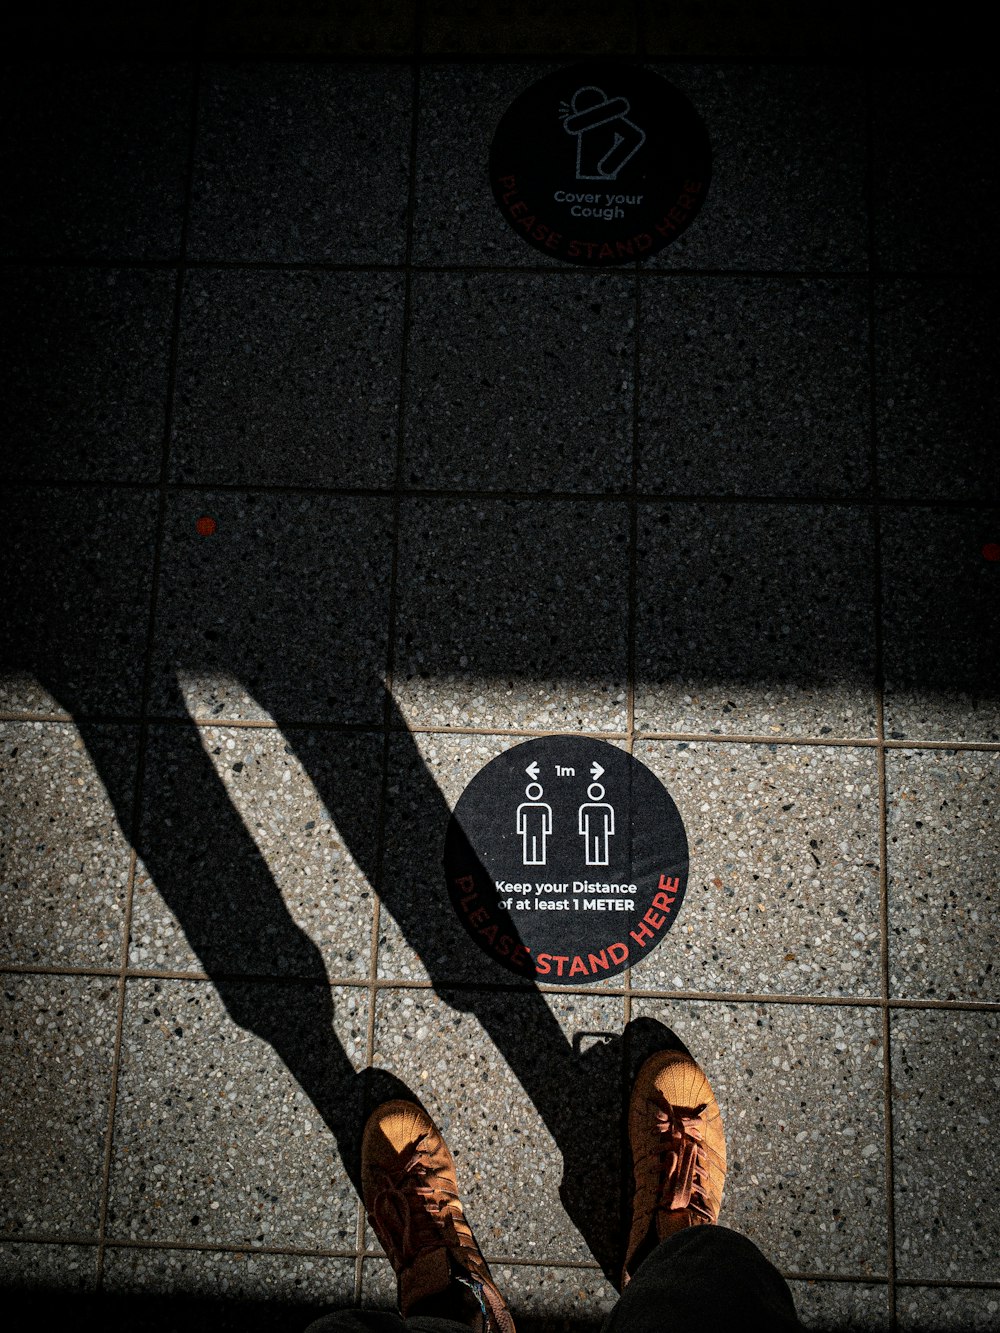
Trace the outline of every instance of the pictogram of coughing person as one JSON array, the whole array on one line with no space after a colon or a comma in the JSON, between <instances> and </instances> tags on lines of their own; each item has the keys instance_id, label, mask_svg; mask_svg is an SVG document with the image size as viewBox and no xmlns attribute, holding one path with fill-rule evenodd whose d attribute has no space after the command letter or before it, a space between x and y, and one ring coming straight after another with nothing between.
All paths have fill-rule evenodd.
<instances>
[{"instance_id":1,"label":"pictogram of coughing person","mask_svg":"<svg viewBox=\"0 0 1000 1333\"><path fill-rule=\"evenodd\" d=\"M576 176L578 180L615 180L622 168L634 155L646 140L645 132L628 118L631 103L624 97L608 97L600 87L584 85L575 92L568 108L563 102L561 112L566 132L577 137Z\"/></svg>"}]
</instances>

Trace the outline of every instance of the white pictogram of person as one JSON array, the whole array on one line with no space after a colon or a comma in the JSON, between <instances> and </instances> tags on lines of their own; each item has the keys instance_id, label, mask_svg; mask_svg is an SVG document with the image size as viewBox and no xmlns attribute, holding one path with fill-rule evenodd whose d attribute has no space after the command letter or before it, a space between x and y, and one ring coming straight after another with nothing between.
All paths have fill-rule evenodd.
<instances>
[{"instance_id":1,"label":"white pictogram of person","mask_svg":"<svg viewBox=\"0 0 1000 1333\"><path fill-rule=\"evenodd\" d=\"M642 146L646 137L645 132L627 117L630 110L630 102L624 97L608 97L600 87L584 85L575 92L568 107L560 110L566 132L577 137L576 176L578 180L615 180L622 168Z\"/></svg>"},{"instance_id":2,"label":"white pictogram of person","mask_svg":"<svg viewBox=\"0 0 1000 1333\"><path fill-rule=\"evenodd\" d=\"M604 800L605 788L597 781L588 786L588 801L579 807L579 833L585 839L586 862L587 866L607 866L609 862L609 842L615 831L615 818L613 806Z\"/></svg>"},{"instance_id":3,"label":"white pictogram of person","mask_svg":"<svg viewBox=\"0 0 1000 1333\"><path fill-rule=\"evenodd\" d=\"M516 816L516 830L523 840L523 865L546 865L546 842L552 831L552 810L550 805L540 800L544 790L540 783L530 782L525 789L527 800L518 806Z\"/></svg>"}]
</instances>

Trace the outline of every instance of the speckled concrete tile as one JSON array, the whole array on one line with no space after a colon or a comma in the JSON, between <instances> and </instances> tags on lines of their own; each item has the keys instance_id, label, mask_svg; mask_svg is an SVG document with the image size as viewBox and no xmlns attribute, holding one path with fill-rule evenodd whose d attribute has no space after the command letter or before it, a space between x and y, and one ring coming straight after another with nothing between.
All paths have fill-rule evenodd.
<instances>
[{"instance_id":1,"label":"speckled concrete tile","mask_svg":"<svg viewBox=\"0 0 1000 1333\"><path fill-rule=\"evenodd\" d=\"M365 1066L366 997L364 991L316 986L220 981L217 986L193 981L132 981L127 990L109 1204L109 1234L116 1240L192 1241L208 1247L218 1244L312 1247L344 1252L355 1245L358 1203L335 1139L311 1098L315 1098L342 1132L345 1150L360 1128L360 1100L353 1070Z\"/></svg>"},{"instance_id":2,"label":"speckled concrete tile","mask_svg":"<svg viewBox=\"0 0 1000 1333\"><path fill-rule=\"evenodd\" d=\"M179 246L191 108L191 71L187 66L151 63L115 64L70 62L53 65L21 62L5 69L3 105L5 189L0 212L0 251L6 255L164 258L176 255Z\"/></svg>"},{"instance_id":3,"label":"speckled concrete tile","mask_svg":"<svg viewBox=\"0 0 1000 1333\"><path fill-rule=\"evenodd\" d=\"M889 751L886 756L891 994L906 998L997 1001L1000 997L994 966L998 951L996 867L1000 861L1000 755L990 753L939 751Z\"/></svg>"},{"instance_id":4,"label":"speckled concrete tile","mask_svg":"<svg viewBox=\"0 0 1000 1333\"><path fill-rule=\"evenodd\" d=\"M862 271L866 264L864 82L861 70L813 67L664 65L655 67L688 97L706 123L713 151L712 183L703 208L686 232L651 261L653 267L820 269Z\"/></svg>"},{"instance_id":5,"label":"speckled concrete tile","mask_svg":"<svg viewBox=\"0 0 1000 1333\"><path fill-rule=\"evenodd\" d=\"M852 13L852 4L831 11L823 7L775 7L747 6L744 0L714 0L710 6L695 5L687 6L661 4L656 0L641 0L643 42L647 51L665 58L714 57L744 61L773 59L823 61L857 55L859 21Z\"/></svg>"},{"instance_id":6,"label":"speckled concrete tile","mask_svg":"<svg viewBox=\"0 0 1000 1333\"><path fill-rule=\"evenodd\" d=\"M96 1237L111 1080L117 1004L116 984L108 980L7 974L4 978L0 1043L4 1073L0 1123L0 1230L9 1234Z\"/></svg>"},{"instance_id":7,"label":"speckled concrete tile","mask_svg":"<svg viewBox=\"0 0 1000 1333\"><path fill-rule=\"evenodd\" d=\"M782 1271L886 1276L886 1243L881 1016L876 1008L652 1001L640 998L633 1003L632 1016L652 1016L670 1027L704 1068L719 1102L725 1123L729 1164L720 1222L750 1237Z\"/></svg>"},{"instance_id":8,"label":"speckled concrete tile","mask_svg":"<svg viewBox=\"0 0 1000 1333\"><path fill-rule=\"evenodd\" d=\"M606 1315L616 1303L618 1294L600 1270L594 1268L514 1265L494 1262L490 1265L493 1276L510 1309L520 1333L583 1333L600 1328ZM362 1308L389 1311L396 1310L396 1279L387 1261L378 1257L363 1261Z\"/></svg>"},{"instance_id":9,"label":"speckled concrete tile","mask_svg":"<svg viewBox=\"0 0 1000 1333\"><path fill-rule=\"evenodd\" d=\"M409 485L513 490L622 491L631 480L634 289L631 277L609 274L501 274L469 276L450 274L417 274L413 281L413 328L410 347L408 405L403 476Z\"/></svg>"},{"instance_id":10,"label":"speckled concrete tile","mask_svg":"<svg viewBox=\"0 0 1000 1333\"><path fill-rule=\"evenodd\" d=\"M121 962L121 938L131 849L117 822L107 789L124 799L130 816L139 736L135 728L87 727L86 744L74 727L60 723L0 723L0 889L5 907L1 932L4 963L76 967L118 967Z\"/></svg>"},{"instance_id":11,"label":"speckled concrete tile","mask_svg":"<svg viewBox=\"0 0 1000 1333\"><path fill-rule=\"evenodd\" d=\"M1000 541L1000 510L976 509L944 511L927 508L885 509L882 515L882 596L884 629L885 729L889 739L1000 741L1000 685L995 667L1000 649L1000 560L986 558Z\"/></svg>"},{"instance_id":12,"label":"speckled concrete tile","mask_svg":"<svg viewBox=\"0 0 1000 1333\"><path fill-rule=\"evenodd\" d=\"M492 196L487 169L490 145L500 119L512 101L554 65L486 64L425 65L421 70L413 241L413 260L418 264L543 266L551 268L564 267L522 240L504 220Z\"/></svg>"},{"instance_id":13,"label":"speckled concrete tile","mask_svg":"<svg viewBox=\"0 0 1000 1333\"><path fill-rule=\"evenodd\" d=\"M560 6L488 2L471 4L464 0L430 0L425 9L422 49L428 54L450 53L507 55L564 53L569 56L627 53L634 49L636 21L635 6L622 0L584 0L570 8Z\"/></svg>"},{"instance_id":14,"label":"speckled concrete tile","mask_svg":"<svg viewBox=\"0 0 1000 1333\"><path fill-rule=\"evenodd\" d=\"M898 1326L902 1333L994 1333L1000 1322L1000 1292L996 1289L949 1287L906 1287L897 1287L896 1305Z\"/></svg>"},{"instance_id":15,"label":"speckled concrete tile","mask_svg":"<svg viewBox=\"0 0 1000 1333\"><path fill-rule=\"evenodd\" d=\"M647 493L708 493L757 495L864 494L870 481L867 401L865 292L859 284L796 280L676 278L643 283L640 378L639 483Z\"/></svg>"},{"instance_id":16,"label":"speckled concrete tile","mask_svg":"<svg viewBox=\"0 0 1000 1333\"><path fill-rule=\"evenodd\" d=\"M873 78L873 192L876 251L880 266L927 270L958 269L997 272L997 251L991 220L996 214L998 202L992 91L982 72L922 61L904 67L880 69ZM945 180L952 182L952 188L941 188Z\"/></svg>"},{"instance_id":17,"label":"speckled concrete tile","mask_svg":"<svg viewBox=\"0 0 1000 1333\"><path fill-rule=\"evenodd\" d=\"M800 1320L806 1329L821 1333L889 1333L888 1289L886 1284L860 1284L848 1282L792 1281L789 1284Z\"/></svg>"},{"instance_id":18,"label":"speckled concrete tile","mask_svg":"<svg viewBox=\"0 0 1000 1333\"><path fill-rule=\"evenodd\" d=\"M0 642L0 709L84 713L136 713L140 701L143 657L149 617L149 599L155 531L156 500L153 495L107 490L48 490L37 488L7 488L0 496L0 563L5 575L7 633Z\"/></svg>"},{"instance_id":19,"label":"speckled concrete tile","mask_svg":"<svg viewBox=\"0 0 1000 1333\"><path fill-rule=\"evenodd\" d=\"M632 969L632 984L640 989L867 996L880 992L878 773L875 751L849 748L682 743L640 741L634 752L664 783L681 811L692 853L687 894L677 921L651 954Z\"/></svg>"},{"instance_id":20,"label":"speckled concrete tile","mask_svg":"<svg viewBox=\"0 0 1000 1333\"><path fill-rule=\"evenodd\" d=\"M365 874L373 874L382 749L382 735L290 732L289 740L273 729L152 728L147 754L139 866L131 916L130 964L137 968L279 975L350 977L368 974L374 899Z\"/></svg>"},{"instance_id":21,"label":"speckled concrete tile","mask_svg":"<svg viewBox=\"0 0 1000 1333\"><path fill-rule=\"evenodd\" d=\"M622 1113L620 1064L623 1000L593 995L490 994L472 991L387 990L379 993L376 1014L374 1063L404 1081L421 1100L443 1133L455 1158L460 1193L485 1256L552 1262L592 1261L595 1253L613 1262L619 1239L619 1126ZM594 1126L602 1126L602 1153L596 1162L593 1151ZM378 1249L373 1233L368 1244Z\"/></svg>"},{"instance_id":22,"label":"speckled concrete tile","mask_svg":"<svg viewBox=\"0 0 1000 1333\"><path fill-rule=\"evenodd\" d=\"M402 312L402 278L389 274L285 271L199 271L189 276L184 305L171 464L175 479L196 482L370 487L391 485L395 469Z\"/></svg>"},{"instance_id":23,"label":"speckled concrete tile","mask_svg":"<svg viewBox=\"0 0 1000 1333\"><path fill-rule=\"evenodd\" d=\"M163 446L168 344L173 313L175 279L170 273L120 270L14 268L3 272L0 308L4 310L6 391L4 473L43 482L77 480L157 481Z\"/></svg>"},{"instance_id":24,"label":"speckled concrete tile","mask_svg":"<svg viewBox=\"0 0 1000 1333\"><path fill-rule=\"evenodd\" d=\"M995 1239L1000 1221L1000 1167L995 1150L995 1116L1000 1084L1000 1059L998 1055L998 1016L993 1013L931 1011L895 1011L891 1015L897 1271L900 1278L997 1281L1000 1275Z\"/></svg>"},{"instance_id":25,"label":"speckled concrete tile","mask_svg":"<svg viewBox=\"0 0 1000 1333\"><path fill-rule=\"evenodd\" d=\"M199 258L352 263L397 263L403 259L411 112L411 73L405 66L247 62L242 64L208 66L203 76L188 251Z\"/></svg>"},{"instance_id":26,"label":"speckled concrete tile","mask_svg":"<svg viewBox=\"0 0 1000 1333\"><path fill-rule=\"evenodd\" d=\"M8 1299L11 1292L48 1291L75 1292L91 1292L96 1288L97 1265L97 1248L89 1246L0 1242L0 1285Z\"/></svg>"},{"instance_id":27,"label":"speckled concrete tile","mask_svg":"<svg viewBox=\"0 0 1000 1333\"><path fill-rule=\"evenodd\" d=\"M305 1255L112 1247L106 1250L102 1290L115 1304L128 1297L142 1297L142 1328L150 1330L168 1329L207 1330L267 1330L301 1333L309 1322L333 1306L352 1303L355 1285L355 1260Z\"/></svg>"},{"instance_id":28,"label":"speckled concrete tile","mask_svg":"<svg viewBox=\"0 0 1000 1333\"><path fill-rule=\"evenodd\" d=\"M1000 428L1000 415L994 395L982 389L992 379L997 361L997 284L981 280L970 282L895 281L878 284L875 330L879 488L886 497L925 501L940 499L997 502L1000 498L1000 459L993 443Z\"/></svg>"},{"instance_id":29,"label":"speckled concrete tile","mask_svg":"<svg viewBox=\"0 0 1000 1333\"><path fill-rule=\"evenodd\" d=\"M473 981L487 979L498 985L519 984L517 977L499 966L469 938L447 897L442 861L445 835L451 811L471 779L494 757L517 743L520 738L475 735L403 734L391 738L386 806L386 841L379 927L377 974L381 979Z\"/></svg>"},{"instance_id":30,"label":"speckled concrete tile","mask_svg":"<svg viewBox=\"0 0 1000 1333\"><path fill-rule=\"evenodd\" d=\"M167 518L157 615L157 634L152 695L154 711L224 720L273 718L278 721L382 722L391 535L389 502L370 498L184 492L173 497ZM197 524L200 517L210 517L217 525L211 536L200 535Z\"/></svg>"},{"instance_id":31,"label":"speckled concrete tile","mask_svg":"<svg viewBox=\"0 0 1000 1333\"><path fill-rule=\"evenodd\" d=\"M869 516L859 509L817 505L703 504L640 505L637 592L635 724L643 730L727 734L871 736L875 734L875 655L873 537Z\"/></svg>"},{"instance_id":32,"label":"speckled concrete tile","mask_svg":"<svg viewBox=\"0 0 1000 1333\"><path fill-rule=\"evenodd\" d=\"M411 725L546 728L601 731L624 730L626 711L627 542L629 523L626 503L577 504L569 502L410 500L402 508L394 694L402 714Z\"/></svg>"}]
</instances>

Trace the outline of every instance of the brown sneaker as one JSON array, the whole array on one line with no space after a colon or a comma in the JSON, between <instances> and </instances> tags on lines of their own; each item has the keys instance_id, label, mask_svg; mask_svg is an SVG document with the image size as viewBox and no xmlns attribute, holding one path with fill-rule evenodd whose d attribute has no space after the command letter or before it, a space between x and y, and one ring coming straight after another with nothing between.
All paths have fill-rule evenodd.
<instances>
[{"instance_id":1,"label":"brown sneaker","mask_svg":"<svg viewBox=\"0 0 1000 1333\"><path fill-rule=\"evenodd\" d=\"M362 1191L368 1218L397 1276L399 1310L405 1318L420 1306L418 1313L434 1313L434 1297L474 1298L465 1308L481 1309L483 1333L514 1333L514 1323L468 1224L458 1192L453 1159L436 1125L417 1103L397 1099L378 1106L366 1123L362 1148Z\"/></svg>"},{"instance_id":2,"label":"brown sneaker","mask_svg":"<svg viewBox=\"0 0 1000 1333\"><path fill-rule=\"evenodd\" d=\"M688 1226L715 1224L719 1214L726 1172L726 1147L721 1112L705 1074L688 1054L677 1051L663 1051L652 1056L642 1065L633 1087L629 1117L629 1132L634 1168L634 1193L631 1230L623 1268L622 1287L630 1280L639 1265L658 1242Z\"/></svg>"}]
</instances>

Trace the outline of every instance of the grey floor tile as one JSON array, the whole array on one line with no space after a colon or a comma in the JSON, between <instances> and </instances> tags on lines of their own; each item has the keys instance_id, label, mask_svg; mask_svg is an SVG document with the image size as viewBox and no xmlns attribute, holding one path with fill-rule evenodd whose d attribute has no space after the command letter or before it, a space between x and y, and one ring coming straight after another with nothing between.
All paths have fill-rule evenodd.
<instances>
[{"instance_id":1,"label":"grey floor tile","mask_svg":"<svg viewBox=\"0 0 1000 1333\"><path fill-rule=\"evenodd\" d=\"M980 752L930 751L889 751L886 756L888 831L890 982L892 995L907 998L997 1001L1000 997L1000 979L993 974L998 950L996 867L1000 861L1000 755Z\"/></svg>"},{"instance_id":2,"label":"grey floor tile","mask_svg":"<svg viewBox=\"0 0 1000 1333\"><path fill-rule=\"evenodd\" d=\"M108 788L125 801L134 789L138 736L136 728L88 727L85 741L73 726L63 724L0 722L0 807L5 811L0 836L0 880L5 906L2 931L4 962L49 966L118 968L121 962L122 932L130 864L130 844L117 821Z\"/></svg>"},{"instance_id":3,"label":"grey floor tile","mask_svg":"<svg viewBox=\"0 0 1000 1333\"><path fill-rule=\"evenodd\" d=\"M8 1299L12 1291L31 1291L92 1292L96 1289L97 1266L97 1248L89 1246L0 1242L0 1282Z\"/></svg>"},{"instance_id":4,"label":"grey floor tile","mask_svg":"<svg viewBox=\"0 0 1000 1333\"><path fill-rule=\"evenodd\" d=\"M389 754L389 775L386 804L386 844L379 924L378 977L393 980L477 981L485 979L500 985L518 984L518 978L498 965L470 939L446 895L442 855L449 814L469 782L495 756L517 743L518 738L476 735L402 734L392 737Z\"/></svg>"},{"instance_id":5,"label":"grey floor tile","mask_svg":"<svg viewBox=\"0 0 1000 1333\"><path fill-rule=\"evenodd\" d=\"M411 109L411 74L404 66L248 62L208 67L203 76L190 227L190 253L202 258L351 263L399 263L404 252Z\"/></svg>"},{"instance_id":6,"label":"grey floor tile","mask_svg":"<svg viewBox=\"0 0 1000 1333\"><path fill-rule=\"evenodd\" d=\"M830 506L673 504L640 506L637 592L635 724L643 730L727 734L873 736L875 731L875 655L873 539L869 515L858 509Z\"/></svg>"},{"instance_id":7,"label":"grey floor tile","mask_svg":"<svg viewBox=\"0 0 1000 1333\"><path fill-rule=\"evenodd\" d=\"M112 1063L117 1012L117 985L109 980L8 974L4 979L0 1042L4 1072L0 1126L0 1230L10 1234L88 1237L97 1235L105 1135L110 1104Z\"/></svg>"},{"instance_id":8,"label":"grey floor tile","mask_svg":"<svg viewBox=\"0 0 1000 1333\"><path fill-rule=\"evenodd\" d=\"M192 1241L201 1245L278 1246L350 1251L356 1243L357 1198L328 1122L336 1123L345 1148L360 1128L360 1101L353 1070L365 1066L366 994L352 989L259 983L136 980L129 984L126 1001L109 1205L109 1234L116 1240Z\"/></svg>"},{"instance_id":9,"label":"grey floor tile","mask_svg":"<svg viewBox=\"0 0 1000 1333\"><path fill-rule=\"evenodd\" d=\"M391 485L395 468L402 316L402 278L382 273L201 271L189 276L184 305L171 464L175 479L200 482L371 487Z\"/></svg>"},{"instance_id":10,"label":"grey floor tile","mask_svg":"<svg viewBox=\"0 0 1000 1333\"><path fill-rule=\"evenodd\" d=\"M191 70L182 64L39 63L23 62L5 69L3 101L5 188L0 214L0 251L6 255L157 258L175 257L179 246L191 116Z\"/></svg>"},{"instance_id":11,"label":"grey floor tile","mask_svg":"<svg viewBox=\"0 0 1000 1333\"><path fill-rule=\"evenodd\" d=\"M298 1333L329 1307L354 1303L355 1259L239 1251L109 1247L105 1256L102 1289L113 1305L130 1297L142 1297L142 1328L158 1330L161 1322L172 1330L182 1327L194 1333L204 1330L293 1330Z\"/></svg>"},{"instance_id":12,"label":"grey floor tile","mask_svg":"<svg viewBox=\"0 0 1000 1333\"><path fill-rule=\"evenodd\" d=\"M1000 680L995 670L1000 640L1000 562L983 556L1000 538L1000 509L936 510L929 508L900 508L882 512L882 601L884 630L885 734L892 739L986 741L1000 741Z\"/></svg>"},{"instance_id":13,"label":"grey floor tile","mask_svg":"<svg viewBox=\"0 0 1000 1333\"><path fill-rule=\"evenodd\" d=\"M596 1269L500 1264L493 1267L494 1277L508 1304L518 1328L525 1333L542 1329L552 1333L579 1333L583 1329L598 1329L617 1303L618 1293L601 1271Z\"/></svg>"},{"instance_id":14,"label":"grey floor tile","mask_svg":"<svg viewBox=\"0 0 1000 1333\"><path fill-rule=\"evenodd\" d=\"M7 600L7 634L0 647L0 708L73 713L133 713L138 710L149 615L149 603L156 524L156 498L150 494L109 489L49 490L38 488L8 488L0 498L0 565L4 566Z\"/></svg>"},{"instance_id":15,"label":"grey floor tile","mask_svg":"<svg viewBox=\"0 0 1000 1333\"><path fill-rule=\"evenodd\" d=\"M799 1317L806 1329L822 1333L889 1333L888 1290L886 1284L860 1284L848 1282L794 1281L789 1283Z\"/></svg>"},{"instance_id":16,"label":"grey floor tile","mask_svg":"<svg viewBox=\"0 0 1000 1333\"><path fill-rule=\"evenodd\" d=\"M533 727L602 731L625 729L628 507L623 503L578 504L570 502L411 500L402 507L394 696L407 723L426 726Z\"/></svg>"},{"instance_id":17,"label":"grey floor tile","mask_svg":"<svg viewBox=\"0 0 1000 1333\"><path fill-rule=\"evenodd\" d=\"M133 967L317 978L368 975L374 900L365 874L373 874L382 750L382 735L292 732L288 740L274 729L152 728L147 754L140 852L131 920L130 962Z\"/></svg>"},{"instance_id":18,"label":"grey floor tile","mask_svg":"<svg viewBox=\"0 0 1000 1333\"><path fill-rule=\"evenodd\" d=\"M410 348L404 475L409 485L512 490L609 491L626 489L631 479L632 431L631 409L635 296L631 276L576 274L495 274L491 275L417 274L413 282L413 321Z\"/></svg>"},{"instance_id":19,"label":"grey floor tile","mask_svg":"<svg viewBox=\"0 0 1000 1333\"><path fill-rule=\"evenodd\" d=\"M920 61L908 67L878 69L873 79L873 184L876 252L880 266L927 270L958 269L997 272L996 247L990 221L999 205L991 91L980 70L944 67ZM953 189L941 189L944 179L954 182Z\"/></svg>"},{"instance_id":20,"label":"grey floor tile","mask_svg":"<svg viewBox=\"0 0 1000 1333\"><path fill-rule=\"evenodd\" d=\"M156 481L159 477L164 431L168 352L176 281L171 273L124 270L13 268L2 277L7 386L6 441L3 469L8 475L45 482L75 480Z\"/></svg>"},{"instance_id":21,"label":"grey floor tile","mask_svg":"<svg viewBox=\"0 0 1000 1333\"><path fill-rule=\"evenodd\" d=\"M875 752L866 749L650 742L639 741L634 754L664 782L683 816L691 851L691 871L686 896L676 923L651 954L632 967L632 985L639 989L725 990L738 992L862 996L878 995L880 984L878 773Z\"/></svg>"},{"instance_id":22,"label":"grey floor tile","mask_svg":"<svg viewBox=\"0 0 1000 1333\"><path fill-rule=\"evenodd\" d=\"M1000 462L993 444L1000 426L1000 416L994 394L982 390L993 379L998 350L996 322L997 284L980 280L973 282L894 281L879 284L876 297L875 352L876 356L878 463L880 491L886 496L919 502L943 499L993 503L1000 501Z\"/></svg>"},{"instance_id":23,"label":"grey floor tile","mask_svg":"<svg viewBox=\"0 0 1000 1333\"><path fill-rule=\"evenodd\" d=\"M1000 1278L995 1242L1000 1194L1000 1178L992 1128L1000 1085L997 1014L917 1010L892 1013L892 1057L895 1178L895 1218L898 1276L910 1279L993 1280Z\"/></svg>"},{"instance_id":24,"label":"grey floor tile","mask_svg":"<svg viewBox=\"0 0 1000 1333\"><path fill-rule=\"evenodd\" d=\"M705 493L759 495L845 495L865 493L870 481L867 388L867 324L864 289L858 284L798 280L674 278L643 283L640 374L639 485L652 493Z\"/></svg>"},{"instance_id":25,"label":"grey floor tile","mask_svg":"<svg viewBox=\"0 0 1000 1333\"><path fill-rule=\"evenodd\" d=\"M898 1326L902 1333L994 1333L1000 1321L1000 1292L996 1289L984 1289L953 1287L906 1287L898 1287L896 1301Z\"/></svg>"},{"instance_id":26,"label":"grey floor tile","mask_svg":"<svg viewBox=\"0 0 1000 1333\"><path fill-rule=\"evenodd\" d=\"M618 0L585 0L569 9L557 6L492 3L470 5L459 0L430 0L425 9L422 49L428 54L510 55L564 53L568 56L628 53L634 50L636 18L634 5Z\"/></svg>"},{"instance_id":27,"label":"grey floor tile","mask_svg":"<svg viewBox=\"0 0 1000 1333\"><path fill-rule=\"evenodd\" d=\"M886 1243L881 1015L875 1008L653 1001L641 998L633 1003L632 1016L650 1016L668 1025L705 1070L722 1110L727 1137L728 1171L720 1222L748 1235L782 1271L886 1276Z\"/></svg>"},{"instance_id":28,"label":"grey floor tile","mask_svg":"<svg viewBox=\"0 0 1000 1333\"><path fill-rule=\"evenodd\" d=\"M428 64L421 68L413 242L413 260L419 264L502 265L563 267L521 239L504 220L491 194L487 167L491 142L502 115L517 96L551 69L550 65L492 64Z\"/></svg>"},{"instance_id":29,"label":"grey floor tile","mask_svg":"<svg viewBox=\"0 0 1000 1333\"><path fill-rule=\"evenodd\" d=\"M186 492L173 496L168 513L159 593L152 697L154 710L180 715L185 711L214 720L273 718L278 721L382 722L391 533L389 502L369 498ZM212 535L202 536L196 524L204 516L216 523Z\"/></svg>"},{"instance_id":30,"label":"grey floor tile","mask_svg":"<svg viewBox=\"0 0 1000 1333\"><path fill-rule=\"evenodd\" d=\"M440 999L432 990L385 990L377 1000L374 1063L401 1079L419 1097L447 1140L455 1160L460 1191L477 1238L486 1256L558 1262L613 1258L618 1244L619 1135L608 1133L599 1160L593 1158L593 1125L620 1124L622 1000L605 997L443 991Z\"/></svg>"},{"instance_id":31,"label":"grey floor tile","mask_svg":"<svg viewBox=\"0 0 1000 1333\"><path fill-rule=\"evenodd\" d=\"M656 68L687 96L706 123L713 152L712 184L698 217L682 236L653 259L652 267L809 269L860 271L866 267L864 82L860 70L771 65L742 66L666 65Z\"/></svg>"}]
</instances>

